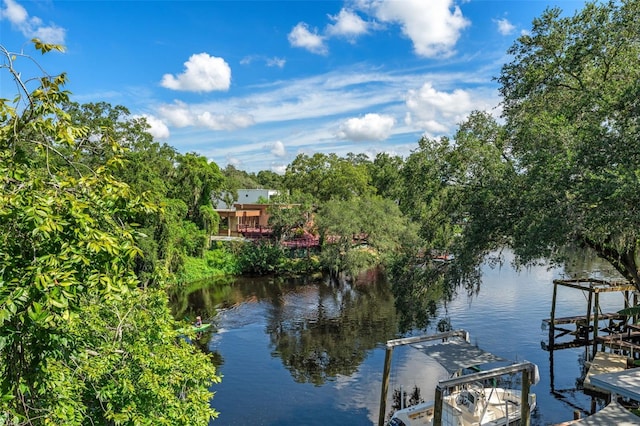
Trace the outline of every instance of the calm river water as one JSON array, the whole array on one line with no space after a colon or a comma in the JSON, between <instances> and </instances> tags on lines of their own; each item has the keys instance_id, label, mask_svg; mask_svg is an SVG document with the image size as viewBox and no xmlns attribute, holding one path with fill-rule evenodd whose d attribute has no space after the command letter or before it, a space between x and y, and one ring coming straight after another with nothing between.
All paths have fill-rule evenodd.
<instances>
[{"instance_id":1,"label":"calm river water","mask_svg":"<svg viewBox=\"0 0 640 426\"><path fill-rule=\"evenodd\" d=\"M321 280L280 281L271 279L241 279L225 284L218 283L190 294L182 308L184 315L202 314L215 323L215 329L203 335L199 343L204 349L213 353L223 380L213 388L216 393L211 404L221 413L212 425L377 425L385 341L401 336L397 330L397 316L388 284L372 275L357 285L334 284ZM576 389L576 381L581 377L585 352L583 348L557 350L552 355L540 345L548 340L548 331L542 327L542 320L550 316L553 286L552 280L586 272L598 276L598 266L590 263L573 265L570 270L536 267L518 272L511 268L508 260L502 267L483 266L482 283L479 293L469 298L463 291L453 302L439 304L433 325L440 319L448 319L453 328L468 330L473 344L508 359L532 361L538 365L541 381L531 389L537 394L538 407L532 415L532 425L547 425L571 419L575 409L590 411L591 398ZM390 384L392 388L420 386L423 399L431 399L436 381L447 377L446 372L422 353L404 346L394 351ZM556 316L583 315L586 311L586 297L578 290L559 288ZM604 312L623 308L623 297L618 293L600 296ZM435 327L430 327L426 332L435 333ZM603 401L596 401L599 409Z\"/></svg>"}]
</instances>

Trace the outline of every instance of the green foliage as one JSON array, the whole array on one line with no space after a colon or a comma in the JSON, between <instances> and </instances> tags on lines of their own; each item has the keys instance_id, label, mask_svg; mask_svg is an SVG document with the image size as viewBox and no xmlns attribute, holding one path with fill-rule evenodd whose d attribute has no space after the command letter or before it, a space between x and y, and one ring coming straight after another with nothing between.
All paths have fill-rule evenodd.
<instances>
[{"instance_id":1,"label":"green foliage","mask_svg":"<svg viewBox=\"0 0 640 426\"><path fill-rule=\"evenodd\" d=\"M448 276L448 272L421 258L416 250L409 250L398 255L388 264L387 273L392 286L400 331L404 333L415 328L426 329L430 324L436 313L438 303L444 300L450 300L453 288L449 283L456 282Z\"/></svg>"},{"instance_id":2,"label":"green foliage","mask_svg":"<svg viewBox=\"0 0 640 426\"><path fill-rule=\"evenodd\" d=\"M358 272L376 265L384 264L387 257L393 253L402 252L405 246L414 246L419 244L415 226L409 223L400 211L397 205L391 200L378 197L363 197L345 201L333 200L322 204L315 217L315 221L323 241L321 260L328 270L335 274L346 272L353 277Z\"/></svg>"},{"instance_id":3,"label":"green foliage","mask_svg":"<svg viewBox=\"0 0 640 426\"><path fill-rule=\"evenodd\" d=\"M70 387L81 394L70 396L70 405L79 399L85 403L82 409L92 424L110 424L197 425L218 415L209 405L211 394L208 389L219 380L210 359L200 352L194 357L194 348L178 336L172 325L174 322L167 305L167 294L163 291L148 289L146 291L136 290L121 302L103 303L88 300L82 317L70 322L70 333L75 335L83 342L84 350L75 357L72 365L57 363L50 366L51 373L66 378L66 383L53 382L50 395L60 395L59 389L64 391ZM70 424L62 416L58 423Z\"/></svg>"},{"instance_id":4,"label":"green foliage","mask_svg":"<svg viewBox=\"0 0 640 426\"><path fill-rule=\"evenodd\" d=\"M207 160L206 157L193 153L178 156L178 165L175 172L175 178L172 183L172 187L169 193L170 198L175 198L183 201L187 206L187 214L185 219L190 220L202 228L205 226L205 220L213 220L212 214L206 219L201 215L209 213L205 211L201 210L201 206L212 206L211 194L222 187L224 177L216 164ZM211 222L208 226L213 229Z\"/></svg>"},{"instance_id":5,"label":"green foliage","mask_svg":"<svg viewBox=\"0 0 640 426\"><path fill-rule=\"evenodd\" d=\"M281 246L270 241L256 241L258 242L244 244L239 254L238 263L239 267L243 274L256 275L266 275L278 272L282 270L281 265L284 260L285 255Z\"/></svg>"},{"instance_id":6,"label":"green foliage","mask_svg":"<svg viewBox=\"0 0 640 426\"><path fill-rule=\"evenodd\" d=\"M284 188L283 180L283 176L269 170L262 170L257 173L256 178L257 183L263 188L268 189L274 189L279 190Z\"/></svg>"},{"instance_id":7,"label":"green foliage","mask_svg":"<svg viewBox=\"0 0 640 426\"><path fill-rule=\"evenodd\" d=\"M233 165L229 164L221 171L224 177L225 182L224 185L225 190L232 192L237 192L238 189L250 189L259 188L260 184L257 182L256 177L249 173L238 169Z\"/></svg>"},{"instance_id":8,"label":"green foliage","mask_svg":"<svg viewBox=\"0 0 640 426\"><path fill-rule=\"evenodd\" d=\"M140 230L140 222L160 212L147 193L137 192L117 177L125 162L124 151L107 124L99 130L75 121L69 110L68 93L62 90L66 76L42 77L38 88L28 93L12 60L13 56L2 48L6 60L0 68L8 70L22 91L13 104L0 100L0 366L2 373L0 380L0 417L4 424L58 424L62 425L107 424L203 424L216 414L208 405L212 395L209 389L218 379L207 357L190 346L177 342L174 322L167 308L167 296L161 288L144 289L135 270L142 254L139 243L147 238ZM37 42L35 47L45 52L56 48ZM97 142L95 150L82 145L82 141ZM86 136L96 132L103 136L98 140ZM196 363L201 370L194 372Z\"/></svg>"},{"instance_id":9,"label":"green foliage","mask_svg":"<svg viewBox=\"0 0 640 426\"><path fill-rule=\"evenodd\" d=\"M293 198L285 193L272 198L272 204L266 209L269 216L269 227L272 229L275 239L279 241L293 238L298 230L307 230L313 233L312 225L312 219L314 208L311 196L301 194Z\"/></svg>"},{"instance_id":10,"label":"green foliage","mask_svg":"<svg viewBox=\"0 0 640 426\"><path fill-rule=\"evenodd\" d=\"M419 224L421 237L426 241L429 247L440 250L447 250L451 247L455 234L455 222L457 218L451 212L457 205L454 186L449 177L449 156L452 149L451 141L447 137L436 140L420 139L418 147L407 159L401 173L404 188L400 193L399 204L401 211L409 217L411 221Z\"/></svg>"},{"instance_id":11,"label":"green foliage","mask_svg":"<svg viewBox=\"0 0 640 426\"><path fill-rule=\"evenodd\" d=\"M393 200L399 200L403 189L403 181L401 171L404 165L403 159L398 156L392 156L386 153L379 153L374 160L369 166L369 170L371 177L371 185L376 188L376 193L381 197Z\"/></svg>"},{"instance_id":12,"label":"green foliage","mask_svg":"<svg viewBox=\"0 0 640 426\"><path fill-rule=\"evenodd\" d=\"M517 178L513 179L514 196L510 233L515 251L524 263L540 256L557 257L562 246L575 240L592 248L639 288L638 259L640 216L637 207L640 202L640 140L637 101L640 90L640 44L637 35L640 31L640 3L636 1L589 2L572 17L561 17L559 9L549 9L534 21L531 32L519 38L509 51L514 60L503 67L500 78L508 136L504 153L511 156L517 171Z\"/></svg>"},{"instance_id":13,"label":"green foliage","mask_svg":"<svg viewBox=\"0 0 640 426\"><path fill-rule=\"evenodd\" d=\"M341 158L334 154L325 154L317 153L310 157L304 154L299 154L287 168L284 177L285 188L290 191L292 195L305 194L309 195L319 202L325 202L331 199L348 200L355 197L371 194L374 190L370 185L370 176L367 168L367 164L363 163L361 158Z\"/></svg>"},{"instance_id":14,"label":"green foliage","mask_svg":"<svg viewBox=\"0 0 640 426\"><path fill-rule=\"evenodd\" d=\"M208 250L204 253L204 257L194 257L186 256L182 270L177 279L182 283L189 283L216 276L227 275L236 275L241 272L236 255L224 247L220 247L210 250Z\"/></svg>"}]
</instances>

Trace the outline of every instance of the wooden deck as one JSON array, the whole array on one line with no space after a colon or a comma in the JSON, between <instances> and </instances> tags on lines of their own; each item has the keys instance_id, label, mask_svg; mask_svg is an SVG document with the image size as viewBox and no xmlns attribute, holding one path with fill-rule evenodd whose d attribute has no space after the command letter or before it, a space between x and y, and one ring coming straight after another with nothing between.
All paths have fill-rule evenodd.
<instances>
[{"instance_id":1,"label":"wooden deck","mask_svg":"<svg viewBox=\"0 0 640 426\"><path fill-rule=\"evenodd\" d=\"M580 315L578 316L573 316L557 318L552 319L546 319L542 320L547 324L551 324L553 321L553 325L564 324L577 324L592 323L596 316L591 314L587 321L586 315ZM626 319L626 317L617 313L602 313L598 315L598 320L611 320L609 319L619 320Z\"/></svg>"},{"instance_id":2,"label":"wooden deck","mask_svg":"<svg viewBox=\"0 0 640 426\"><path fill-rule=\"evenodd\" d=\"M610 393L607 391L591 384L591 377L600 374L622 371L627 369L628 361L627 356L610 353L598 352L592 361L589 362L589 367L584 380L583 384L585 391L588 391L600 394Z\"/></svg>"}]
</instances>

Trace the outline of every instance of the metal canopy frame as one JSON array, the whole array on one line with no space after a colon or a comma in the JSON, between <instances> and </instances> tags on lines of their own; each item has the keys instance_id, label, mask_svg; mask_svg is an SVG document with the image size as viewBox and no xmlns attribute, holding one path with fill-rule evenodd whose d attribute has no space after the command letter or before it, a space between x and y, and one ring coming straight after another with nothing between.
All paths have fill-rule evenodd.
<instances>
[{"instance_id":1,"label":"metal canopy frame","mask_svg":"<svg viewBox=\"0 0 640 426\"><path fill-rule=\"evenodd\" d=\"M391 361L394 348L398 346L410 345L434 359L450 372L454 372L462 369L494 362L504 362L509 361L490 353L482 350L470 344L469 333L463 329L443 333L389 340L386 345L385 361L383 373L378 426L383 426L386 412L386 400L388 392ZM532 383L537 383L539 376L536 364L528 362L522 362L504 367L495 368L485 371L456 377L440 382L436 388L434 425L441 425L442 413L443 394L450 387L469 382L497 377L506 374L522 373L521 410L521 425L530 426L530 410L528 402L529 388ZM434 344L423 344L434 341L441 341Z\"/></svg>"}]
</instances>

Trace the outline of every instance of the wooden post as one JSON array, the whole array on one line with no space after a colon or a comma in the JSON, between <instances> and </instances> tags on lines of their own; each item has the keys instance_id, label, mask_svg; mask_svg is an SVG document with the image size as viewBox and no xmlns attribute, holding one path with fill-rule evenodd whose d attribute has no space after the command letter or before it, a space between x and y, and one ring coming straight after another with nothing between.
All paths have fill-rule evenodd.
<instances>
[{"instance_id":1,"label":"wooden post","mask_svg":"<svg viewBox=\"0 0 640 426\"><path fill-rule=\"evenodd\" d=\"M558 286L555 280L553 284L554 284L552 300L552 307L550 315L549 343L550 351L553 351L555 343L555 314L557 294L557 288Z\"/></svg>"},{"instance_id":2,"label":"wooden post","mask_svg":"<svg viewBox=\"0 0 640 426\"><path fill-rule=\"evenodd\" d=\"M595 294L594 315L594 328L593 341L592 358L594 358L596 354L597 350L597 346L598 326L599 323L598 316L600 308L599 303L599 293L596 288Z\"/></svg>"},{"instance_id":3,"label":"wooden post","mask_svg":"<svg viewBox=\"0 0 640 426\"><path fill-rule=\"evenodd\" d=\"M383 426L385 422L386 408L386 400L388 392L392 356L394 347L392 346L388 346L386 347L384 368L382 382L382 387L380 401L379 417L378 426Z\"/></svg>"},{"instance_id":4,"label":"wooden post","mask_svg":"<svg viewBox=\"0 0 640 426\"><path fill-rule=\"evenodd\" d=\"M531 376L532 372L531 369L524 369L522 372L522 380L521 403L521 426L530 426L530 411L531 407L529 405L529 393L531 382Z\"/></svg>"},{"instance_id":5,"label":"wooden post","mask_svg":"<svg viewBox=\"0 0 640 426\"><path fill-rule=\"evenodd\" d=\"M587 331L586 339L585 348L588 347L589 337L589 331L588 329L590 325L590 320L592 308L593 298L593 290L592 285L590 282L589 287L588 303L587 310L587 314L585 322L586 323Z\"/></svg>"},{"instance_id":6,"label":"wooden post","mask_svg":"<svg viewBox=\"0 0 640 426\"><path fill-rule=\"evenodd\" d=\"M433 426L442 426L443 402L443 389L438 385L436 388L435 392L434 411Z\"/></svg>"}]
</instances>

